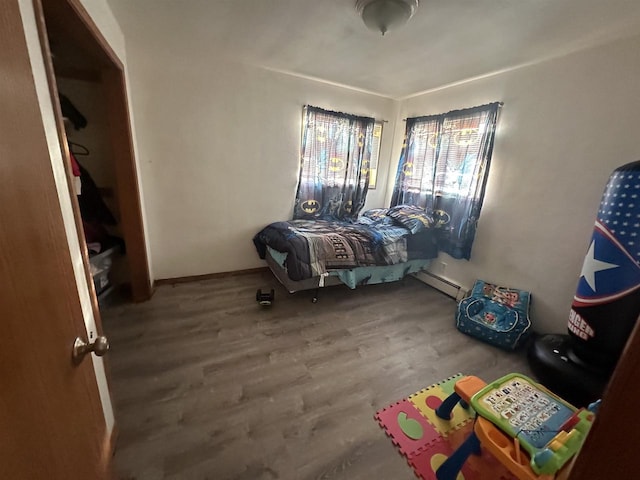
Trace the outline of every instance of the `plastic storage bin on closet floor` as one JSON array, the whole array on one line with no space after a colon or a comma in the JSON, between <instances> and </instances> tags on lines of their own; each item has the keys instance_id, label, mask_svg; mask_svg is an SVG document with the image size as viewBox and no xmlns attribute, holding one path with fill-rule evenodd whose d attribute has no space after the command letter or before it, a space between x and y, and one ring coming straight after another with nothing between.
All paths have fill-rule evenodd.
<instances>
[{"instance_id":1,"label":"plastic storage bin on closet floor","mask_svg":"<svg viewBox=\"0 0 640 480\"><path fill-rule=\"evenodd\" d=\"M96 294L99 295L108 289L111 283L109 275L113 264L113 257L118 253L120 249L118 246L114 246L89 258L91 272L95 286Z\"/></svg>"}]
</instances>

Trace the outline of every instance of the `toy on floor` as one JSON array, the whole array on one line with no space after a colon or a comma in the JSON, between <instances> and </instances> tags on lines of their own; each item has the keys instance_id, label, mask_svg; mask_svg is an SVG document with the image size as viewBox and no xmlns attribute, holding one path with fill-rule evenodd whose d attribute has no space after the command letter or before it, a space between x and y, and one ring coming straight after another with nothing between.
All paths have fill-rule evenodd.
<instances>
[{"instance_id":1,"label":"toy on floor","mask_svg":"<svg viewBox=\"0 0 640 480\"><path fill-rule=\"evenodd\" d=\"M263 293L261 289L258 289L256 295L256 301L262 306L271 306L275 299L275 293L274 289L271 289L269 293Z\"/></svg>"},{"instance_id":2,"label":"toy on floor","mask_svg":"<svg viewBox=\"0 0 640 480\"><path fill-rule=\"evenodd\" d=\"M531 298L530 292L513 288L502 287L480 280L476 280L470 295L458 304L456 318L456 325L459 331L491 344L509 350L513 350L525 343L531 332L531 323L529 317L529 309Z\"/></svg>"},{"instance_id":3,"label":"toy on floor","mask_svg":"<svg viewBox=\"0 0 640 480\"><path fill-rule=\"evenodd\" d=\"M413 469L416 475L423 480L436 480L436 471L463 443L472 432L474 414L473 410L454 409L452 418L446 420L440 419L434 411L454 392L454 386L464 375L458 374L428 387L404 399L378 411L374 417ZM464 480L512 480L516 479L490 454L479 457L473 457L462 466L460 479L464 476Z\"/></svg>"},{"instance_id":4,"label":"toy on floor","mask_svg":"<svg viewBox=\"0 0 640 480\"><path fill-rule=\"evenodd\" d=\"M568 461L581 447L593 422L595 416L592 410L577 409L526 376L518 374L509 374L488 385L479 378L471 376L462 378L456 382L453 392L435 412L441 419L449 419L457 402L462 401L461 407L470 405L478 415L473 431L456 452L443 463L436 473L437 480L454 480L467 459L472 453L478 454L482 445L512 473L520 480L552 479Z\"/></svg>"}]
</instances>

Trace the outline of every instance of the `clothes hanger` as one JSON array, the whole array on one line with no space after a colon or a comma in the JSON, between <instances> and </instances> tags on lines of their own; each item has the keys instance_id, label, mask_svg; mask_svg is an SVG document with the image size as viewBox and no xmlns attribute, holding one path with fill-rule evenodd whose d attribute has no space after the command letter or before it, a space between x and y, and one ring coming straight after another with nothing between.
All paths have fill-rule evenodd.
<instances>
[{"instance_id":1,"label":"clothes hanger","mask_svg":"<svg viewBox=\"0 0 640 480\"><path fill-rule=\"evenodd\" d=\"M90 154L90 152L88 148L80 144L72 142L73 141L68 141L69 148L71 152L75 155L80 156L86 156ZM74 147L82 149L81 151L76 151L72 148Z\"/></svg>"}]
</instances>

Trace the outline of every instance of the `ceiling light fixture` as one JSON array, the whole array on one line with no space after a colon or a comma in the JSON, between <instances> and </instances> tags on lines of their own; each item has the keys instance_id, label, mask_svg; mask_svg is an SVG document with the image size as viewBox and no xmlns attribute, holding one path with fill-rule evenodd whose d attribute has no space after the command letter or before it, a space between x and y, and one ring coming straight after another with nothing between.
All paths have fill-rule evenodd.
<instances>
[{"instance_id":1,"label":"ceiling light fixture","mask_svg":"<svg viewBox=\"0 0 640 480\"><path fill-rule=\"evenodd\" d=\"M413 16L419 4L419 0L356 0L356 9L369 29L379 31L384 35L389 30L404 24Z\"/></svg>"}]
</instances>

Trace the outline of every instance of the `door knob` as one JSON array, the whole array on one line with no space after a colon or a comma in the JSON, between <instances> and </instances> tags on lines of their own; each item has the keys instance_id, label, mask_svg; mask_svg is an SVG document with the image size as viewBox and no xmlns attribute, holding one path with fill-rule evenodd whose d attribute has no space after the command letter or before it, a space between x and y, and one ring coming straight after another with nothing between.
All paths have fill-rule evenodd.
<instances>
[{"instance_id":1,"label":"door knob","mask_svg":"<svg viewBox=\"0 0 640 480\"><path fill-rule=\"evenodd\" d=\"M97 356L103 356L109 349L109 342L105 336L97 336L93 343L88 343L80 337L77 337L74 342L72 353L72 358L75 364L79 364L87 353L92 352Z\"/></svg>"}]
</instances>

